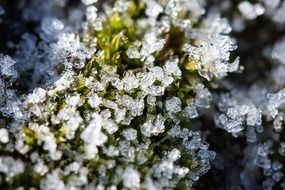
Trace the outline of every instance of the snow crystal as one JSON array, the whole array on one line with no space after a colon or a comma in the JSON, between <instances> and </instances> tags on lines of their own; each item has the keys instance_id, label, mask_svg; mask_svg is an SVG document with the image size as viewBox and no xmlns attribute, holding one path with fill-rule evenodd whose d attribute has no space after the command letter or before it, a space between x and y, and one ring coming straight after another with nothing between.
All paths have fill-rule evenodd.
<instances>
[{"instance_id":1,"label":"snow crystal","mask_svg":"<svg viewBox=\"0 0 285 190\"><path fill-rule=\"evenodd\" d=\"M83 4L87 6L93 4L97 2L97 0L81 0Z\"/></svg>"},{"instance_id":2,"label":"snow crystal","mask_svg":"<svg viewBox=\"0 0 285 190\"><path fill-rule=\"evenodd\" d=\"M87 158L92 159L95 157L98 151L97 146L100 146L104 144L107 140L107 136L101 131L102 125L102 119L100 115L96 114L94 114L93 117L94 117L94 121L91 122L84 130L81 134L81 139L86 143L85 147L85 151Z\"/></svg>"},{"instance_id":3,"label":"snow crystal","mask_svg":"<svg viewBox=\"0 0 285 190\"><path fill-rule=\"evenodd\" d=\"M131 129L127 129L123 131L123 135L126 139L127 140L129 141L134 140L137 138L137 131L134 129L133 129L129 128Z\"/></svg>"},{"instance_id":4,"label":"snow crystal","mask_svg":"<svg viewBox=\"0 0 285 190\"><path fill-rule=\"evenodd\" d=\"M268 99L268 109L271 114L271 116L275 118L277 116L278 112L278 108L284 104L285 102L285 89L284 89L282 90L281 90L275 94L269 94L268 97L269 101Z\"/></svg>"},{"instance_id":5,"label":"snow crystal","mask_svg":"<svg viewBox=\"0 0 285 190\"><path fill-rule=\"evenodd\" d=\"M160 133L164 132L165 127L164 124L164 123L166 119L160 114L159 113L156 117L152 115L148 115L146 120L145 122L141 127L141 131L145 136L149 137L153 135L158 135Z\"/></svg>"},{"instance_id":6,"label":"snow crystal","mask_svg":"<svg viewBox=\"0 0 285 190\"><path fill-rule=\"evenodd\" d=\"M272 164L272 168L275 172L276 171L280 170L283 166L280 162L276 161L275 160Z\"/></svg>"},{"instance_id":7,"label":"snow crystal","mask_svg":"<svg viewBox=\"0 0 285 190\"><path fill-rule=\"evenodd\" d=\"M135 76L133 73L129 72L127 72L125 76L121 81L122 82L124 87L123 87L126 92L127 90L127 92L138 87L139 85L139 81Z\"/></svg>"},{"instance_id":8,"label":"snow crystal","mask_svg":"<svg viewBox=\"0 0 285 190\"><path fill-rule=\"evenodd\" d=\"M195 105L190 105L186 107L185 106L184 111L185 113L188 118L192 119L198 117L198 113Z\"/></svg>"},{"instance_id":9,"label":"snow crystal","mask_svg":"<svg viewBox=\"0 0 285 190\"><path fill-rule=\"evenodd\" d=\"M148 15L150 17L157 17L163 10L163 9L160 4L153 0L147 0L146 3L147 7L146 11L146 15Z\"/></svg>"},{"instance_id":10,"label":"snow crystal","mask_svg":"<svg viewBox=\"0 0 285 190\"><path fill-rule=\"evenodd\" d=\"M114 9L114 10L122 13L123 12L127 11L127 10L129 6L129 2L125 0L118 0L115 2Z\"/></svg>"},{"instance_id":11,"label":"snow crystal","mask_svg":"<svg viewBox=\"0 0 285 190\"><path fill-rule=\"evenodd\" d=\"M131 111L132 116L138 116L142 114L144 109L144 100L142 99L134 99L131 97L127 95L123 95L122 97L117 99L117 100L119 104L123 104L127 109Z\"/></svg>"},{"instance_id":12,"label":"snow crystal","mask_svg":"<svg viewBox=\"0 0 285 190\"><path fill-rule=\"evenodd\" d=\"M179 12L181 9L179 2L176 0L172 0L168 1L168 2L165 9L165 13L169 15L173 18L176 18L177 17Z\"/></svg>"},{"instance_id":13,"label":"snow crystal","mask_svg":"<svg viewBox=\"0 0 285 190\"><path fill-rule=\"evenodd\" d=\"M148 95L147 98L147 104L152 105L150 106L155 106L156 102L156 97L154 96Z\"/></svg>"},{"instance_id":14,"label":"snow crystal","mask_svg":"<svg viewBox=\"0 0 285 190\"><path fill-rule=\"evenodd\" d=\"M86 17L87 21L92 22L94 22L96 20L97 16L97 8L94 6L88 6L86 10Z\"/></svg>"},{"instance_id":15,"label":"snow crystal","mask_svg":"<svg viewBox=\"0 0 285 190\"><path fill-rule=\"evenodd\" d=\"M163 48L165 43L165 39L161 39L157 38L156 34L154 32L150 32L145 34L143 44L140 53L143 58L148 56L153 53L157 51L159 51Z\"/></svg>"},{"instance_id":16,"label":"snow crystal","mask_svg":"<svg viewBox=\"0 0 285 190\"><path fill-rule=\"evenodd\" d=\"M81 106L84 102L83 101L81 98L79 93L74 93L76 94L69 95L67 96L65 101L67 104L68 105L71 107Z\"/></svg>"},{"instance_id":17,"label":"snow crystal","mask_svg":"<svg viewBox=\"0 0 285 190\"><path fill-rule=\"evenodd\" d=\"M283 0L281 4L279 7L275 13L274 13L273 17L273 21L277 22L275 23L284 24L285 22L285 3Z\"/></svg>"},{"instance_id":18,"label":"snow crystal","mask_svg":"<svg viewBox=\"0 0 285 190\"><path fill-rule=\"evenodd\" d=\"M102 127L108 132L106 133L113 134L119 129L116 123L111 120L107 120L103 121Z\"/></svg>"},{"instance_id":19,"label":"snow crystal","mask_svg":"<svg viewBox=\"0 0 285 190\"><path fill-rule=\"evenodd\" d=\"M44 101L46 98L46 94L47 94L46 90L45 90L41 88L36 88L33 92L33 93L28 95L27 100L30 103L40 103L44 102Z\"/></svg>"},{"instance_id":20,"label":"snow crystal","mask_svg":"<svg viewBox=\"0 0 285 190\"><path fill-rule=\"evenodd\" d=\"M233 133L231 134L235 135L243 130L242 121L242 120L238 119L240 120L233 120L229 118L224 114L220 115L217 119L217 123L219 126L219 124L226 130L230 133Z\"/></svg>"},{"instance_id":21,"label":"snow crystal","mask_svg":"<svg viewBox=\"0 0 285 190\"><path fill-rule=\"evenodd\" d=\"M36 165L35 163L34 169L34 173L35 172L41 175L42 176L43 176L47 173L49 169L48 166L45 165L43 161L39 161Z\"/></svg>"},{"instance_id":22,"label":"snow crystal","mask_svg":"<svg viewBox=\"0 0 285 190\"><path fill-rule=\"evenodd\" d=\"M182 73L181 72L180 68L178 66L179 60L178 58L174 58L176 59L168 60L163 67L164 70L167 75L172 75L173 73L173 76L180 77Z\"/></svg>"},{"instance_id":23,"label":"snow crystal","mask_svg":"<svg viewBox=\"0 0 285 190\"><path fill-rule=\"evenodd\" d=\"M261 116L262 118L261 110L256 108L255 105L254 107L250 107L250 108L247 115L247 121L246 119L247 125L252 126L261 125L262 121L262 120Z\"/></svg>"},{"instance_id":24,"label":"snow crystal","mask_svg":"<svg viewBox=\"0 0 285 190\"><path fill-rule=\"evenodd\" d=\"M281 132L283 128L284 120L284 115L279 113L275 118L273 122L273 127L275 131L276 132Z\"/></svg>"},{"instance_id":25,"label":"snow crystal","mask_svg":"<svg viewBox=\"0 0 285 190\"><path fill-rule=\"evenodd\" d=\"M60 35L60 34L64 28L64 24L59 20L55 18L52 18L48 17L44 19L41 24L41 28L42 32L40 34L42 39L48 42L56 40L57 36Z\"/></svg>"},{"instance_id":26,"label":"snow crystal","mask_svg":"<svg viewBox=\"0 0 285 190\"><path fill-rule=\"evenodd\" d=\"M125 187L131 189L135 189L139 187L140 185L140 174L137 170L133 169L130 165L129 167L127 167L124 171L122 175L123 183Z\"/></svg>"},{"instance_id":27,"label":"snow crystal","mask_svg":"<svg viewBox=\"0 0 285 190\"><path fill-rule=\"evenodd\" d=\"M233 63L229 63L230 57L230 52L236 49L235 42L227 35L231 30L231 28L226 20L219 17L215 15L211 15L205 19L204 24L207 29L199 29L191 31L190 36L194 38L198 39L194 45L185 43L183 49L189 56L189 60L194 62L199 73L203 77L209 80L214 76L218 78L222 78L226 76L228 72L234 72L238 67L238 58Z\"/></svg>"},{"instance_id":28,"label":"snow crystal","mask_svg":"<svg viewBox=\"0 0 285 190\"><path fill-rule=\"evenodd\" d=\"M18 174L19 174L23 173L25 168L24 167L24 163L20 160L15 160L15 159L11 157L1 156L0 159L0 172L5 174L6 177L11 178L12 178Z\"/></svg>"},{"instance_id":29,"label":"snow crystal","mask_svg":"<svg viewBox=\"0 0 285 190\"><path fill-rule=\"evenodd\" d=\"M195 105L198 107L205 108L209 108L211 100L212 100L212 96L208 89L204 87L205 86L201 84L197 84L195 87L196 96L195 97Z\"/></svg>"},{"instance_id":30,"label":"snow crystal","mask_svg":"<svg viewBox=\"0 0 285 190\"><path fill-rule=\"evenodd\" d=\"M17 76L17 72L14 68L15 61L9 56L7 55L0 54L0 71L1 75L8 76L6 77L16 78Z\"/></svg>"},{"instance_id":31,"label":"snow crystal","mask_svg":"<svg viewBox=\"0 0 285 190\"><path fill-rule=\"evenodd\" d=\"M253 5L254 4L252 4L248 1L243 1L238 4L238 8L239 10L246 19L251 20L252 20L261 15L264 14L265 10L263 6L262 5L258 3Z\"/></svg>"},{"instance_id":32,"label":"snow crystal","mask_svg":"<svg viewBox=\"0 0 285 190\"><path fill-rule=\"evenodd\" d=\"M257 135L254 127L248 127L247 130L246 134L247 140L247 142L252 142L250 143L255 142L256 142L257 138Z\"/></svg>"},{"instance_id":33,"label":"snow crystal","mask_svg":"<svg viewBox=\"0 0 285 190\"><path fill-rule=\"evenodd\" d=\"M136 48L132 47L128 49L126 53L127 56L131 59L139 59L141 57L140 54L139 50Z\"/></svg>"},{"instance_id":34,"label":"snow crystal","mask_svg":"<svg viewBox=\"0 0 285 190\"><path fill-rule=\"evenodd\" d=\"M274 172L273 176L272 174L272 179L277 182L280 182L284 175L282 172Z\"/></svg>"},{"instance_id":35,"label":"snow crystal","mask_svg":"<svg viewBox=\"0 0 285 190\"><path fill-rule=\"evenodd\" d=\"M9 142L9 135L8 130L4 128L0 128L0 142L5 144Z\"/></svg>"},{"instance_id":36,"label":"snow crystal","mask_svg":"<svg viewBox=\"0 0 285 190\"><path fill-rule=\"evenodd\" d=\"M167 156L169 161L173 162L177 160L181 157L181 153L178 149L174 149L172 150L171 150Z\"/></svg>"},{"instance_id":37,"label":"snow crystal","mask_svg":"<svg viewBox=\"0 0 285 190\"><path fill-rule=\"evenodd\" d=\"M285 64L285 55L284 51L285 47L285 38L283 38L277 42L274 46L272 52L272 58L277 60L278 61L283 64ZM285 6L285 3L284 4Z\"/></svg>"},{"instance_id":38,"label":"snow crystal","mask_svg":"<svg viewBox=\"0 0 285 190\"><path fill-rule=\"evenodd\" d=\"M59 190L66 189L65 186L64 182L60 179L60 176L58 168L57 170L53 170L51 173L47 174L43 180L42 180L40 185L41 189L52 190Z\"/></svg>"},{"instance_id":39,"label":"snow crystal","mask_svg":"<svg viewBox=\"0 0 285 190\"><path fill-rule=\"evenodd\" d=\"M101 99L97 94L98 93L94 93L89 97L88 102L88 104L93 108L98 108L102 100Z\"/></svg>"},{"instance_id":40,"label":"snow crystal","mask_svg":"<svg viewBox=\"0 0 285 190\"><path fill-rule=\"evenodd\" d=\"M181 111L181 106L182 102L181 102L180 98L176 97L171 97L173 98L167 99L165 104L166 110L172 113L177 113Z\"/></svg>"}]
</instances>

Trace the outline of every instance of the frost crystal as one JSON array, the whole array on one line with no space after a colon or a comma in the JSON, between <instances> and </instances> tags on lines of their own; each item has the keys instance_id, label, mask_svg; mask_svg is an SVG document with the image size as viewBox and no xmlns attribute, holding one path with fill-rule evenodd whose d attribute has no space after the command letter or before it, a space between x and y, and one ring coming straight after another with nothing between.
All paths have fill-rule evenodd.
<instances>
[{"instance_id":1,"label":"frost crystal","mask_svg":"<svg viewBox=\"0 0 285 190\"><path fill-rule=\"evenodd\" d=\"M157 17L163 10L163 9L160 5L160 4L153 0L148 0L146 1L147 7L146 14L151 17Z\"/></svg>"},{"instance_id":2,"label":"frost crystal","mask_svg":"<svg viewBox=\"0 0 285 190\"><path fill-rule=\"evenodd\" d=\"M135 76L133 73L126 73L125 77L123 78L121 82L122 82L124 87L123 87L125 91L129 91L138 87L139 85L139 81Z\"/></svg>"},{"instance_id":3,"label":"frost crystal","mask_svg":"<svg viewBox=\"0 0 285 190\"><path fill-rule=\"evenodd\" d=\"M88 21L90 22L94 22L96 20L97 16L97 8L94 6L88 6L86 10L86 16Z\"/></svg>"},{"instance_id":4,"label":"frost crystal","mask_svg":"<svg viewBox=\"0 0 285 190\"><path fill-rule=\"evenodd\" d=\"M146 121L141 127L141 131L145 136L149 137L153 135L158 135L160 133L164 132L165 126L164 127L165 118L159 114L156 118L154 116L150 115L147 117Z\"/></svg>"},{"instance_id":5,"label":"frost crystal","mask_svg":"<svg viewBox=\"0 0 285 190\"><path fill-rule=\"evenodd\" d=\"M136 48L132 47L134 48L129 48L126 53L129 58L132 59L139 59L140 57L140 53L137 48Z\"/></svg>"},{"instance_id":6,"label":"frost crystal","mask_svg":"<svg viewBox=\"0 0 285 190\"><path fill-rule=\"evenodd\" d=\"M233 40L229 36L225 35L231 31L231 28L227 22L219 17L212 15L212 17L209 17L205 20L204 25L210 27L204 31L200 29L191 33L191 37L199 39L194 46L190 44L185 44L183 49L189 56L190 61L194 59L196 67L198 70L199 74L209 80L214 76L218 78L222 78L226 76L228 72L233 72L239 69L238 65L239 61L237 58L232 64L229 61L230 52L236 49L236 46Z\"/></svg>"},{"instance_id":7,"label":"frost crystal","mask_svg":"<svg viewBox=\"0 0 285 190\"><path fill-rule=\"evenodd\" d=\"M127 141L128 139L128 141L135 140L137 137L137 131L134 129L127 129L123 131L123 134Z\"/></svg>"},{"instance_id":8,"label":"frost crystal","mask_svg":"<svg viewBox=\"0 0 285 190\"><path fill-rule=\"evenodd\" d=\"M164 70L167 75L172 75L176 77L180 77L181 75L181 71L178 66L178 63L179 61L176 57L175 59L167 61L163 67Z\"/></svg>"},{"instance_id":9,"label":"frost crystal","mask_svg":"<svg viewBox=\"0 0 285 190\"><path fill-rule=\"evenodd\" d=\"M165 39L158 39L155 33L153 32L149 33L146 33L144 37L144 41L140 52L141 56L144 58L148 56L156 51L160 51L163 47L165 43Z\"/></svg>"},{"instance_id":10,"label":"frost crystal","mask_svg":"<svg viewBox=\"0 0 285 190\"><path fill-rule=\"evenodd\" d=\"M46 96L46 90L45 90L41 88L36 88L33 92L33 93L28 95L27 99L29 100L26 100L30 103L41 103L45 100Z\"/></svg>"},{"instance_id":11,"label":"frost crystal","mask_svg":"<svg viewBox=\"0 0 285 190\"><path fill-rule=\"evenodd\" d=\"M264 14L265 10L263 6L262 5L258 3L253 5L249 2L248 1L244 1L240 3L239 2L238 8L240 12L241 12L243 16L249 20L255 19L256 17L261 15Z\"/></svg>"},{"instance_id":12,"label":"frost crystal","mask_svg":"<svg viewBox=\"0 0 285 190\"><path fill-rule=\"evenodd\" d=\"M273 21L275 21L277 23L284 24L285 22L285 16L284 18L285 14L284 12L285 10L285 2L283 1L279 4L281 4L277 10L274 14L273 17ZM272 2L271 3L272 5Z\"/></svg>"},{"instance_id":13,"label":"frost crystal","mask_svg":"<svg viewBox=\"0 0 285 190\"><path fill-rule=\"evenodd\" d=\"M210 105L210 101L212 100L212 96L208 89L206 88L201 84L197 84L195 87L196 94L195 101L195 105L198 107L204 108L208 108Z\"/></svg>"},{"instance_id":14,"label":"frost crystal","mask_svg":"<svg viewBox=\"0 0 285 190\"><path fill-rule=\"evenodd\" d=\"M279 42L274 45L272 52L272 58L277 60L278 61L283 64L285 64L285 54L283 50L284 50L285 46L285 38L283 38L283 39L279 41Z\"/></svg>"},{"instance_id":15,"label":"frost crystal","mask_svg":"<svg viewBox=\"0 0 285 190\"><path fill-rule=\"evenodd\" d=\"M8 76L6 77L16 78L17 76L17 72L14 68L15 61L9 56L7 55L0 54L0 71L1 75Z\"/></svg>"},{"instance_id":16,"label":"frost crystal","mask_svg":"<svg viewBox=\"0 0 285 190\"><path fill-rule=\"evenodd\" d=\"M48 42L51 41L55 41L57 36L60 35L60 34L64 28L64 27L63 23L59 20L54 18L46 18L42 21L41 26L41 30L42 30L41 34L41 38Z\"/></svg>"},{"instance_id":17,"label":"frost crystal","mask_svg":"<svg viewBox=\"0 0 285 190\"><path fill-rule=\"evenodd\" d=\"M98 151L97 147L103 145L107 140L107 136L101 131L102 125L102 119L99 114L94 114L94 122L93 122L87 126L81 134L81 139L86 143L85 150L85 151L87 158L92 159L95 157Z\"/></svg>"},{"instance_id":18,"label":"frost crystal","mask_svg":"<svg viewBox=\"0 0 285 190\"><path fill-rule=\"evenodd\" d=\"M88 100L89 105L93 108L98 108L101 102L101 98L95 93L91 95Z\"/></svg>"},{"instance_id":19,"label":"frost crystal","mask_svg":"<svg viewBox=\"0 0 285 190\"><path fill-rule=\"evenodd\" d=\"M122 175L123 183L126 188L133 189L138 188L140 185L140 173L136 170L129 166L130 167L127 167L124 171Z\"/></svg>"},{"instance_id":20,"label":"frost crystal","mask_svg":"<svg viewBox=\"0 0 285 190\"><path fill-rule=\"evenodd\" d=\"M0 128L0 142L5 144L9 142L9 134L7 130L8 129L2 128Z\"/></svg>"},{"instance_id":21,"label":"frost crystal","mask_svg":"<svg viewBox=\"0 0 285 190\"><path fill-rule=\"evenodd\" d=\"M178 14L178 13L181 9L179 2L180 1L174 0L170 0L170 2L169 0L165 9L166 14L169 14L171 17L176 18Z\"/></svg>"},{"instance_id":22,"label":"frost crystal","mask_svg":"<svg viewBox=\"0 0 285 190\"><path fill-rule=\"evenodd\" d=\"M81 0L84 5L89 5L93 4L97 2L97 0Z\"/></svg>"},{"instance_id":23,"label":"frost crystal","mask_svg":"<svg viewBox=\"0 0 285 190\"><path fill-rule=\"evenodd\" d=\"M261 105L255 105L255 102L250 99L246 97L248 92L242 92L232 92L231 97L229 94L222 96L222 98L219 106L221 111L225 114L221 114L216 120L217 125L222 128L226 130L236 136L240 134L240 132L244 130L245 123L248 127L245 128L248 142L255 142L257 136L256 132L260 132L259 129L262 123L262 114ZM253 97L255 100L257 98Z\"/></svg>"},{"instance_id":24,"label":"frost crystal","mask_svg":"<svg viewBox=\"0 0 285 190\"><path fill-rule=\"evenodd\" d=\"M196 108L195 105L191 105L186 107L185 107L184 111L188 118L192 119L198 117L198 113Z\"/></svg>"},{"instance_id":25,"label":"frost crystal","mask_svg":"<svg viewBox=\"0 0 285 190\"><path fill-rule=\"evenodd\" d=\"M24 166L23 162L19 160L15 160L14 158L10 157L1 156L0 159L0 172L6 174L6 175L8 178L12 178L18 174L22 173L24 170Z\"/></svg>"},{"instance_id":26,"label":"frost crystal","mask_svg":"<svg viewBox=\"0 0 285 190\"><path fill-rule=\"evenodd\" d=\"M173 98L168 99L166 102L165 106L167 111L171 112L172 113L177 113L181 111L181 103L182 105L180 98L176 97L171 97Z\"/></svg>"},{"instance_id":27,"label":"frost crystal","mask_svg":"<svg viewBox=\"0 0 285 190\"><path fill-rule=\"evenodd\" d=\"M275 118L278 113L278 108L284 104L285 104L285 89L281 90L278 93L274 94L269 94L268 97L268 109L271 114L271 116Z\"/></svg>"}]
</instances>

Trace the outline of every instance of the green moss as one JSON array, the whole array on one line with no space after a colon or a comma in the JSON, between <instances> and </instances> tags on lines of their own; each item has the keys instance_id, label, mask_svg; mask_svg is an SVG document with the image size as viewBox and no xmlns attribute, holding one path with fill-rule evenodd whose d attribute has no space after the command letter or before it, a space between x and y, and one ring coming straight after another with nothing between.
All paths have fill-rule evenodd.
<instances>
[{"instance_id":1,"label":"green moss","mask_svg":"<svg viewBox=\"0 0 285 190\"><path fill-rule=\"evenodd\" d=\"M25 188L26 189L31 188L29 187L39 188L41 179L42 177L38 174L34 172L32 168L28 166L28 167L25 168L24 172L18 175L14 176L11 182L11 187L16 188L21 186Z\"/></svg>"}]
</instances>

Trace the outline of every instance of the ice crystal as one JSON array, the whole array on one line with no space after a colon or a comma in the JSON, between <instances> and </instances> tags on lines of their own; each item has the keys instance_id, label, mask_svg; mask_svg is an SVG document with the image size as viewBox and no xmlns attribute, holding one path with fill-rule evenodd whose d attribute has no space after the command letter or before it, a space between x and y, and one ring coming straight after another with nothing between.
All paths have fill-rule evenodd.
<instances>
[{"instance_id":1,"label":"ice crystal","mask_svg":"<svg viewBox=\"0 0 285 190\"><path fill-rule=\"evenodd\" d=\"M28 95L27 100L30 103L41 103L45 100L46 96L46 90L45 90L41 88L36 88L33 92L33 93Z\"/></svg>"},{"instance_id":2,"label":"ice crystal","mask_svg":"<svg viewBox=\"0 0 285 190\"><path fill-rule=\"evenodd\" d=\"M248 19L249 20L255 19L258 16L262 15L265 11L264 7L260 4L257 4L259 3L253 5L249 2L248 1L244 1L240 3L239 2L238 8L244 17Z\"/></svg>"},{"instance_id":3,"label":"ice crystal","mask_svg":"<svg viewBox=\"0 0 285 190\"><path fill-rule=\"evenodd\" d=\"M64 24L59 20L54 18L46 18L42 21L41 26L41 30L42 30L41 34L41 38L46 41L55 41L57 36L60 35L60 34L64 28Z\"/></svg>"},{"instance_id":4,"label":"ice crystal","mask_svg":"<svg viewBox=\"0 0 285 190\"><path fill-rule=\"evenodd\" d=\"M102 100L101 99L96 93L95 93L91 95L88 100L89 105L93 108L98 108Z\"/></svg>"},{"instance_id":5,"label":"ice crystal","mask_svg":"<svg viewBox=\"0 0 285 190\"><path fill-rule=\"evenodd\" d=\"M7 130L8 129L2 128L0 128L0 142L5 144L6 143L10 142L9 141L9 134Z\"/></svg>"},{"instance_id":6,"label":"ice crystal","mask_svg":"<svg viewBox=\"0 0 285 190\"><path fill-rule=\"evenodd\" d=\"M14 78L17 77L17 72L14 67L15 62L10 56L6 55L0 54L0 71L1 75L8 77Z\"/></svg>"},{"instance_id":7,"label":"ice crystal","mask_svg":"<svg viewBox=\"0 0 285 190\"><path fill-rule=\"evenodd\" d=\"M278 108L284 104L285 102L285 89L281 90L275 94L269 94L268 97L268 109L272 116L272 117L276 117L278 113Z\"/></svg>"},{"instance_id":8,"label":"ice crystal","mask_svg":"<svg viewBox=\"0 0 285 190\"><path fill-rule=\"evenodd\" d=\"M95 157L98 151L97 147L103 145L107 140L107 136L101 131L102 125L102 118L97 114L96 114L92 117L94 117L94 122L90 123L84 130L81 135L81 139L86 143L85 152L86 152L86 156L91 159Z\"/></svg>"},{"instance_id":9,"label":"ice crystal","mask_svg":"<svg viewBox=\"0 0 285 190\"><path fill-rule=\"evenodd\" d=\"M285 6L285 2L283 1L282 1L279 6L277 10L274 14L273 18L272 19L276 22L282 24L284 24L285 23L284 14Z\"/></svg>"},{"instance_id":10,"label":"ice crystal","mask_svg":"<svg viewBox=\"0 0 285 190\"><path fill-rule=\"evenodd\" d=\"M173 97L168 100L166 102L165 107L166 105L166 110L172 113L176 113L181 111L181 100L177 97Z\"/></svg>"},{"instance_id":11,"label":"ice crystal","mask_svg":"<svg viewBox=\"0 0 285 190\"><path fill-rule=\"evenodd\" d=\"M126 188L131 188L129 189L138 188L140 184L140 175L138 171L130 167L129 167L125 169L122 175L123 183Z\"/></svg>"},{"instance_id":12,"label":"ice crystal","mask_svg":"<svg viewBox=\"0 0 285 190\"><path fill-rule=\"evenodd\" d=\"M97 2L97 0L82 0L82 3L85 5L89 5L93 4Z\"/></svg>"},{"instance_id":13,"label":"ice crystal","mask_svg":"<svg viewBox=\"0 0 285 190\"><path fill-rule=\"evenodd\" d=\"M283 51L282 50L284 49L285 45L285 38L283 38L283 39L274 45L272 52L272 58L276 59L278 61L283 64L285 64L285 55Z\"/></svg>"}]
</instances>

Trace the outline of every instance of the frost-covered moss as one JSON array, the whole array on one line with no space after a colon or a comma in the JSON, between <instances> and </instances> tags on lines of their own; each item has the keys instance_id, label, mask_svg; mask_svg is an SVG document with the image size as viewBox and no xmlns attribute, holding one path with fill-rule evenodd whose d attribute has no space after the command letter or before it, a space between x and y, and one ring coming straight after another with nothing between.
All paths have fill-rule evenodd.
<instances>
[{"instance_id":1,"label":"frost-covered moss","mask_svg":"<svg viewBox=\"0 0 285 190\"><path fill-rule=\"evenodd\" d=\"M9 189L130 189L192 189L205 187L218 189L229 185L215 185L220 177L210 172L222 171L231 188L242 187L249 190L259 186L268 189L283 185L284 136L284 78L282 73L284 58L282 51L283 45L282 13L284 1L222 1L217 5L215 1L185 0L126 0L110 1L82 0L81 4L72 1L50 0L42 5L36 0L30 2L24 1L15 8L20 11L23 21L15 21L15 26L27 25L27 30L33 31L14 38L21 40L14 43L9 40L5 46L10 55L0 55L0 188ZM0 11L0 24L7 26L6 11ZM247 41L246 36L256 29L256 38ZM242 53L249 51L251 43L261 49L252 48L252 57ZM276 34L275 40L268 36L270 26ZM264 28L254 25L262 21L266 21ZM239 60L246 66L240 68ZM198 180L208 172L208 177ZM255 60L261 66L254 66ZM10 6L4 3L3 9ZM15 31L11 35L19 35ZM244 69L244 75L239 73Z\"/></svg>"}]
</instances>

